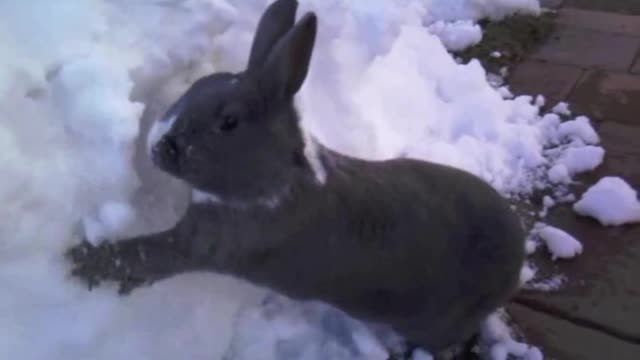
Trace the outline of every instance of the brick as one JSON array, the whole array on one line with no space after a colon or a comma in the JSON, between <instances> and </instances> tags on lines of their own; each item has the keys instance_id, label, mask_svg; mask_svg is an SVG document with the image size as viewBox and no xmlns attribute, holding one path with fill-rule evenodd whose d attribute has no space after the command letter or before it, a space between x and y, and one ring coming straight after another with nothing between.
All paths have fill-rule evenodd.
<instances>
[{"instance_id":1,"label":"brick","mask_svg":"<svg viewBox=\"0 0 640 360\"><path fill-rule=\"evenodd\" d=\"M564 8L559 10L558 18L556 20L557 23L564 25L587 29L596 30L602 32L623 34L640 37L640 16L634 16L610 13L606 12L585 10L570 8Z\"/></svg>"},{"instance_id":2,"label":"brick","mask_svg":"<svg viewBox=\"0 0 640 360\"><path fill-rule=\"evenodd\" d=\"M562 6L563 0L540 0L540 6L543 8L552 9L556 9Z\"/></svg>"},{"instance_id":3,"label":"brick","mask_svg":"<svg viewBox=\"0 0 640 360\"><path fill-rule=\"evenodd\" d=\"M521 292L519 301L543 309L547 312L564 314L573 319L578 319L587 324L596 324L623 339L640 341L640 283L640 241L640 226L604 227L592 219L576 215L570 206L560 206L553 209L545 222L564 230L581 241L584 247L583 254L573 259L553 262L545 250L538 251L534 258L534 262L539 268L539 274L544 277L553 274L565 274L569 281L559 290L550 292L541 292L529 290Z\"/></svg>"},{"instance_id":4,"label":"brick","mask_svg":"<svg viewBox=\"0 0 640 360\"><path fill-rule=\"evenodd\" d=\"M599 121L612 121L632 125L640 126L640 75L636 75L620 73L612 73L597 70L590 71L582 77L569 97L569 101L576 112L583 113Z\"/></svg>"},{"instance_id":5,"label":"brick","mask_svg":"<svg viewBox=\"0 0 640 360\"><path fill-rule=\"evenodd\" d=\"M613 12L630 15L640 15L640 1L634 0L564 0L564 6L569 7L584 9Z\"/></svg>"},{"instance_id":6,"label":"brick","mask_svg":"<svg viewBox=\"0 0 640 360\"><path fill-rule=\"evenodd\" d=\"M638 57L631 71L633 74L637 74L640 75L640 57Z\"/></svg>"},{"instance_id":7,"label":"brick","mask_svg":"<svg viewBox=\"0 0 640 360\"><path fill-rule=\"evenodd\" d=\"M602 145L606 151L605 161L596 171L589 175L592 182L604 176L618 176L623 178L633 186L640 190L640 166L638 166L640 159L640 127L611 122L607 122L598 127L598 132L602 140Z\"/></svg>"},{"instance_id":8,"label":"brick","mask_svg":"<svg viewBox=\"0 0 640 360\"><path fill-rule=\"evenodd\" d=\"M581 327L561 319L555 318L546 314L533 311L525 307L517 305L511 305L506 309L515 321L518 328L523 332L530 343L541 348L545 359L568 360L600 360L605 359L628 360L640 359L640 346L625 342L592 329Z\"/></svg>"},{"instance_id":9,"label":"brick","mask_svg":"<svg viewBox=\"0 0 640 360\"><path fill-rule=\"evenodd\" d=\"M608 33L574 27L559 26L548 42L543 45L532 55L534 59L543 60L556 63L580 66L587 68L600 68L608 70L628 71L640 46L640 38L620 34Z\"/></svg>"},{"instance_id":10,"label":"brick","mask_svg":"<svg viewBox=\"0 0 640 360\"><path fill-rule=\"evenodd\" d=\"M510 89L517 94L544 95L547 99L547 104L552 105L561 100L565 99L584 71L577 67L537 61L527 61L515 67L509 79Z\"/></svg>"}]
</instances>

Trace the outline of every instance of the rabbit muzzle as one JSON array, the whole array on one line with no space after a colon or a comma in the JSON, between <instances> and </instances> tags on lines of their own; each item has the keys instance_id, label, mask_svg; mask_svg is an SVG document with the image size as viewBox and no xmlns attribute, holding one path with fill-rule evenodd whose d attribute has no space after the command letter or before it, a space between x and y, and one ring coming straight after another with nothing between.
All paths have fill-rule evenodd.
<instances>
[{"instance_id":1,"label":"rabbit muzzle","mask_svg":"<svg viewBox=\"0 0 640 360\"><path fill-rule=\"evenodd\" d=\"M161 169L171 174L178 175L181 169L181 165L188 150L189 146L177 136L165 135L151 148L151 156L153 163Z\"/></svg>"}]
</instances>

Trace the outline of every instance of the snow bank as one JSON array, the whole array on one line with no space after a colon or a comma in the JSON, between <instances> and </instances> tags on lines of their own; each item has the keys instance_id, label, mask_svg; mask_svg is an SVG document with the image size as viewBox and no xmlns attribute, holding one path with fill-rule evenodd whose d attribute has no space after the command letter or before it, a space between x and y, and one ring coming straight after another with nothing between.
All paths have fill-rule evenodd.
<instances>
[{"instance_id":1,"label":"snow bank","mask_svg":"<svg viewBox=\"0 0 640 360\"><path fill-rule=\"evenodd\" d=\"M167 185L142 162L133 163L145 123L158 114L198 77L216 70L242 70L256 23L268 0L139 0L69 0L62 3L29 0L0 2L0 151L4 180L0 185L1 212L0 235L0 319L6 319L0 329L0 347L8 359L219 359L230 344L260 344L229 349L238 360L254 351L269 353L281 339L289 339L313 359L352 350L362 354L379 353L379 348L366 330L353 328L351 336L333 336L318 317L297 315L294 306L273 319L260 319L266 308L256 305L265 292L233 279L212 274L182 275L120 299L109 286L90 292L66 277L67 266L60 253L78 238L76 230L84 219L84 230L95 241L132 231L131 221L139 231L151 231L150 222L180 216L176 202L164 194ZM515 11L538 12L537 0L450 0L342 1L305 0L301 8L319 12L320 32L309 79L299 98L305 126L327 145L355 156L376 159L404 156L427 159L456 166L477 174L505 193L526 193L546 180L546 172L561 155L544 153L560 124L546 121L530 96L504 100L500 92L489 85L480 63L457 64L446 51L444 44L460 47L478 38L477 28L467 21L486 16L498 18ZM140 185L147 192L130 208L126 205ZM251 331L275 327L283 331L275 338ZM449 22L433 35L437 20ZM300 318L299 327L281 325ZM237 319L236 315L245 304L252 305ZM356 345L343 342L351 337ZM150 181L140 184L138 176Z\"/></svg>"},{"instance_id":2,"label":"snow bank","mask_svg":"<svg viewBox=\"0 0 640 360\"><path fill-rule=\"evenodd\" d=\"M88 235L94 240L124 232L136 215L127 202L139 183L132 163L145 103L150 97L148 91L176 76L179 85L191 71L184 71L203 56L213 37L231 23L219 6L207 1L177 2L173 5L152 1L96 1L74 0L54 2L33 1L0 1L0 158L4 179L0 184L0 198L2 202L0 229L0 299L0 347L4 358L26 359L134 359L220 358L232 336L231 328L236 310L244 300L258 297L261 291L232 279L211 275L192 275L173 279L125 298L117 298L115 289L106 287L91 292L67 278L68 266L61 255L74 240L82 219ZM167 98L174 98L169 88Z\"/></svg>"},{"instance_id":3,"label":"snow bank","mask_svg":"<svg viewBox=\"0 0 640 360\"><path fill-rule=\"evenodd\" d=\"M623 179L616 177L605 177L585 192L580 200L574 204L573 208L575 212L581 215L593 217L605 226L617 226L630 223L640 222L640 202L637 192L627 183Z\"/></svg>"}]
</instances>

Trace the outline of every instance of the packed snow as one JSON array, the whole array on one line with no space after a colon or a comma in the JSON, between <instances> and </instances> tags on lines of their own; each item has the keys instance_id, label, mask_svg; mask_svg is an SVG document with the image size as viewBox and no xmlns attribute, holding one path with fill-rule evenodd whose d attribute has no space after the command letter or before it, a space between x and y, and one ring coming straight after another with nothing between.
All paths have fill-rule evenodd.
<instances>
[{"instance_id":1,"label":"packed snow","mask_svg":"<svg viewBox=\"0 0 640 360\"><path fill-rule=\"evenodd\" d=\"M570 259L582 253L583 247L579 241L563 230L544 224L537 224L534 231L544 243L551 254L553 260L560 259Z\"/></svg>"},{"instance_id":2,"label":"packed snow","mask_svg":"<svg viewBox=\"0 0 640 360\"><path fill-rule=\"evenodd\" d=\"M573 205L574 211L580 215L593 217L605 226L617 226L632 223L640 222L640 200L637 193L629 184L619 177L605 177L600 180L585 192L580 200Z\"/></svg>"},{"instance_id":3,"label":"packed snow","mask_svg":"<svg viewBox=\"0 0 640 360\"><path fill-rule=\"evenodd\" d=\"M5 358L22 359L220 359L226 354L230 360L282 355L292 359L338 359L355 354L366 360L384 358L386 349L369 329L330 308L280 300L267 302L266 291L232 278L214 274L184 274L140 290L120 298L112 286L103 286L91 292L68 277L63 251L85 234L93 242L166 229L179 217L189 190L152 167L145 157L147 126L198 77L216 71L242 71L258 17L270 0L95 0L39 1L0 1L0 147L4 178L1 184L0 260L0 347ZM492 88L480 63L458 64L447 51L475 43L482 36L475 21L486 16L496 20L514 12L539 13L538 0L393 0L349 1L301 0L301 11L316 10L321 23L310 75L298 99L304 127L321 142L337 150L367 159L413 157L453 165L482 177L504 194L527 194L550 181L553 168L564 166L557 178L567 184L575 174L596 167L604 154L581 118L572 126L562 125L556 115L539 113L544 102L529 96L513 97L506 87ZM497 359L508 354L534 357L537 350L515 342L496 329L487 338Z\"/></svg>"}]
</instances>

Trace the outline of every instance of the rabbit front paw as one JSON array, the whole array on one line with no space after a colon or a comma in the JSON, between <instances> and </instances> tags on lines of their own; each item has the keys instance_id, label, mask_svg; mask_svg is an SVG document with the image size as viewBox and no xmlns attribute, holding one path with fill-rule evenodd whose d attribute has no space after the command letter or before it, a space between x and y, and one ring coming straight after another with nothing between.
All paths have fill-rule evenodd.
<instances>
[{"instance_id":1,"label":"rabbit front paw","mask_svg":"<svg viewBox=\"0 0 640 360\"><path fill-rule=\"evenodd\" d=\"M86 241L83 242L69 249L66 254L67 259L72 263L71 275L78 278L88 285L89 290L100 285L101 281L113 281L119 284L119 294L127 294L137 287L149 282L148 280L136 274L122 257L118 249L118 245L110 242L105 242L97 246L93 245Z\"/></svg>"}]
</instances>

